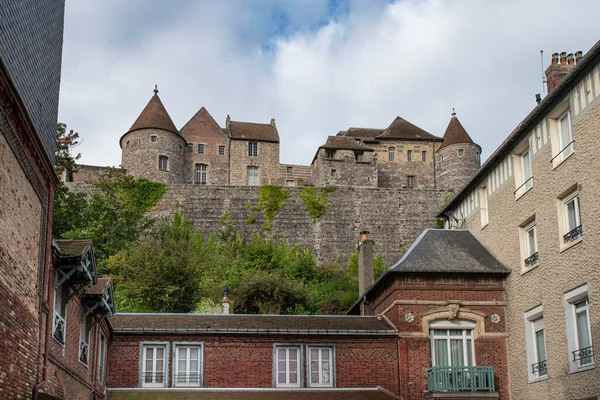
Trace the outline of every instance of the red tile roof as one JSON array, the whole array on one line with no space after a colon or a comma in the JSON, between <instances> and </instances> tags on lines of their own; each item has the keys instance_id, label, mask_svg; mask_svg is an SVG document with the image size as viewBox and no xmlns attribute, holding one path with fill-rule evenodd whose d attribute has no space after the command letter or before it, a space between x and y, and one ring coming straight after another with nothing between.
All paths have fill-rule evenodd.
<instances>
[{"instance_id":1,"label":"red tile roof","mask_svg":"<svg viewBox=\"0 0 600 400\"><path fill-rule=\"evenodd\" d=\"M184 126L181 130L180 133L184 138L188 138L192 136L196 133L201 134L208 129L214 131L223 132L223 130L206 109L205 107L202 107Z\"/></svg>"},{"instance_id":2,"label":"red tile roof","mask_svg":"<svg viewBox=\"0 0 600 400\"><path fill-rule=\"evenodd\" d=\"M275 124L265 124L235 121L231 121L228 125L229 134L232 139L251 140L275 142L279 142L279 137L277 128Z\"/></svg>"},{"instance_id":3,"label":"red tile roof","mask_svg":"<svg viewBox=\"0 0 600 400\"><path fill-rule=\"evenodd\" d=\"M140 129L148 128L161 129L178 134L178 131L176 127L157 94L154 94L146 106L128 132Z\"/></svg>"},{"instance_id":4,"label":"red tile roof","mask_svg":"<svg viewBox=\"0 0 600 400\"><path fill-rule=\"evenodd\" d=\"M442 148L453 144L466 143L475 144L453 112L453 115L445 132L444 136L444 140L439 147L438 150Z\"/></svg>"},{"instance_id":5,"label":"red tile roof","mask_svg":"<svg viewBox=\"0 0 600 400\"><path fill-rule=\"evenodd\" d=\"M433 135L427 132L413 124L398 116L385 130L382 134L378 135L376 139L383 139L387 138L392 139L401 139L424 140L441 140L442 138Z\"/></svg>"}]
</instances>

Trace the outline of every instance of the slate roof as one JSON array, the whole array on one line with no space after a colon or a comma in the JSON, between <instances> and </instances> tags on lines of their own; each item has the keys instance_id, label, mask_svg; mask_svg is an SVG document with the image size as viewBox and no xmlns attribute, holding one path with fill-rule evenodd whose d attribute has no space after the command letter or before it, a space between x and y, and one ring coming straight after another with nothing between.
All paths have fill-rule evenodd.
<instances>
[{"instance_id":1,"label":"slate roof","mask_svg":"<svg viewBox=\"0 0 600 400\"><path fill-rule=\"evenodd\" d=\"M397 116L395 120L379 135L375 138L380 139L399 139L422 140L442 140L442 138L433 135L402 118Z\"/></svg>"},{"instance_id":2,"label":"slate roof","mask_svg":"<svg viewBox=\"0 0 600 400\"><path fill-rule=\"evenodd\" d=\"M511 271L504 266L474 237L470 231L466 230L426 229L417 239L399 261L389 268L389 271L400 272L432 272L455 273L492 273L507 274Z\"/></svg>"},{"instance_id":3,"label":"slate roof","mask_svg":"<svg viewBox=\"0 0 600 400\"><path fill-rule=\"evenodd\" d=\"M365 128L361 128L351 127L346 131L340 132L344 136L353 137L365 139L375 140L376 137L381 134L385 131L385 129Z\"/></svg>"},{"instance_id":4,"label":"slate roof","mask_svg":"<svg viewBox=\"0 0 600 400\"><path fill-rule=\"evenodd\" d=\"M180 132L181 136L186 137L190 136L198 131L199 134L203 132L208 128L212 127L213 131L218 131L224 133L222 129L205 107L201 107L201 108L183 127Z\"/></svg>"},{"instance_id":5,"label":"slate roof","mask_svg":"<svg viewBox=\"0 0 600 400\"><path fill-rule=\"evenodd\" d=\"M60 249L60 257L77 257L83 255L92 245L92 241L88 239L78 240L70 240L60 239L56 241Z\"/></svg>"},{"instance_id":6,"label":"slate roof","mask_svg":"<svg viewBox=\"0 0 600 400\"><path fill-rule=\"evenodd\" d=\"M178 134L178 131L162 102L157 94L153 95L148 103L128 132L146 128L162 129L173 133Z\"/></svg>"},{"instance_id":7,"label":"slate roof","mask_svg":"<svg viewBox=\"0 0 600 400\"><path fill-rule=\"evenodd\" d=\"M232 139L265 141L272 142L279 142L279 137L277 128L275 124L267 124L244 122L234 121L230 121L228 127L229 134Z\"/></svg>"},{"instance_id":8,"label":"slate roof","mask_svg":"<svg viewBox=\"0 0 600 400\"><path fill-rule=\"evenodd\" d=\"M439 147L438 151L443 148L447 146L455 144L464 143L475 144L471 138L466 131L454 113L453 113L452 117L445 132L444 136L444 140Z\"/></svg>"},{"instance_id":9,"label":"slate roof","mask_svg":"<svg viewBox=\"0 0 600 400\"><path fill-rule=\"evenodd\" d=\"M248 334L291 334L354 335L394 335L396 330L383 320L381 320L374 316L341 316L281 315L250 315L232 314L228 315L218 314L210 315L204 314L118 313L111 316L111 323L115 332L133 333L150 332L154 333L167 332L239 333Z\"/></svg>"},{"instance_id":10,"label":"slate roof","mask_svg":"<svg viewBox=\"0 0 600 400\"><path fill-rule=\"evenodd\" d=\"M111 284L111 278L98 278L98 282L96 284L89 288L85 290L85 294L88 295L102 295Z\"/></svg>"},{"instance_id":11,"label":"slate roof","mask_svg":"<svg viewBox=\"0 0 600 400\"><path fill-rule=\"evenodd\" d=\"M360 144L358 141L351 137L341 136L328 136L326 143L319 147L325 149L347 150L370 151L374 151L373 149L366 146Z\"/></svg>"}]
</instances>

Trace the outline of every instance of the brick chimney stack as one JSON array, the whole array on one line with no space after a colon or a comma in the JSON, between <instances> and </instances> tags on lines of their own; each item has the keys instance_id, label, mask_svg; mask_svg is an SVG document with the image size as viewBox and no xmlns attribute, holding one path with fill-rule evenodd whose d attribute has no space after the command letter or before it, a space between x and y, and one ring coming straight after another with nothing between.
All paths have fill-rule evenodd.
<instances>
[{"instance_id":1,"label":"brick chimney stack","mask_svg":"<svg viewBox=\"0 0 600 400\"><path fill-rule=\"evenodd\" d=\"M359 245L358 264L359 294L361 297L365 292L374 282L374 241L369 239L368 238L369 231L362 231Z\"/></svg>"},{"instance_id":2,"label":"brick chimney stack","mask_svg":"<svg viewBox=\"0 0 600 400\"><path fill-rule=\"evenodd\" d=\"M545 72L547 83L547 92L551 93L554 88L558 85L571 70L574 66L576 62L580 62L583 54L580 50L574 54L572 53L567 54L566 52L556 53L552 53L552 58L551 65L547 68Z\"/></svg>"}]
</instances>

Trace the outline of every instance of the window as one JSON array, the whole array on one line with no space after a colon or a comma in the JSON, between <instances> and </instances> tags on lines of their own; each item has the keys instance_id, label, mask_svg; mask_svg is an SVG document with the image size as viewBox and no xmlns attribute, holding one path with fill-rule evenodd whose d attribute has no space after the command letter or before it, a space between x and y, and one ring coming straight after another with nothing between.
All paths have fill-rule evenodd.
<instances>
[{"instance_id":1,"label":"window","mask_svg":"<svg viewBox=\"0 0 600 400\"><path fill-rule=\"evenodd\" d=\"M256 142L249 142L248 145L248 154L250 157L254 157L257 156L258 143Z\"/></svg>"},{"instance_id":2,"label":"window","mask_svg":"<svg viewBox=\"0 0 600 400\"><path fill-rule=\"evenodd\" d=\"M575 192L567 196L562 201L562 211L564 220L563 241L564 245L578 241L582 236L582 227L580 213L579 192Z\"/></svg>"},{"instance_id":3,"label":"window","mask_svg":"<svg viewBox=\"0 0 600 400\"><path fill-rule=\"evenodd\" d=\"M393 147L389 147L388 150L388 160L393 162L394 160L395 162L395 148Z\"/></svg>"},{"instance_id":4,"label":"window","mask_svg":"<svg viewBox=\"0 0 600 400\"><path fill-rule=\"evenodd\" d=\"M68 287L64 283L59 285L58 282L58 273L55 277L54 292L53 323L52 330L54 339L64 346L66 338L66 316L68 296Z\"/></svg>"},{"instance_id":5,"label":"window","mask_svg":"<svg viewBox=\"0 0 600 400\"><path fill-rule=\"evenodd\" d=\"M534 266L538 265L539 259L537 243L537 232L536 223L534 219L533 221L529 223L521 228L522 244L521 242L522 251L522 255L524 262L524 267L526 270Z\"/></svg>"},{"instance_id":6,"label":"window","mask_svg":"<svg viewBox=\"0 0 600 400\"><path fill-rule=\"evenodd\" d=\"M293 167L287 167L287 175L292 175L293 173Z\"/></svg>"},{"instance_id":7,"label":"window","mask_svg":"<svg viewBox=\"0 0 600 400\"><path fill-rule=\"evenodd\" d=\"M166 381L165 366L168 364L166 359L167 349L166 344L142 344L142 387L166 387Z\"/></svg>"},{"instance_id":8,"label":"window","mask_svg":"<svg viewBox=\"0 0 600 400\"><path fill-rule=\"evenodd\" d=\"M219 145L218 148L218 155L222 156L225 155L225 146L223 145Z\"/></svg>"},{"instance_id":9,"label":"window","mask_svg":"<svg viewBox=\"0 0 600 400\"><path fill-rule=\"evenodd\" d=\"M488 205L488 201L487 190L485 186L479 188L479 194L480 214L481 228L484 228L489 222Z\"/></svg>"},{"instance_id":10,"label":"window","mask_svg":"<svg viewBox=\"0 0 600 400\"><path fill-rule=\"evenodd\" d=\"M410 162L412 161L412 150L408 150L407 153L407 161Z\"/></svg>"},{"instance_id":11,"label":"window","mask_svg":"<svg viewBox=\"0 0 600 400\"><path fill-rule=\"evenodd\" d=\"M408 175L410 176L407 176L406 184L407 188L412 189L414 188L415 180L415 178L416 177Z\"/></svg>"},{"instance_id":12,"label":"window","mask_svg":"<svg viewBox=\"0 0 600 400\"><path fill-rule=\"evenodd\" d=\"M333 150L326 150L325 155L326 158L329 159L333 159L335 156L335 151Z\"/></svg>"},{"instance_id":13,"label":"window","mask_svg":"<svg viewBox=\"0 0 600 400\"><path fill-rule=\"evenodd\" d=\"M437 320L430 323L431 357L432 366L471 366L475 365L474 354L473 331L475 324L471 322L462 320L454 320L450 321L444 320Z\"/></svg>"},{"instance_id":14,"label":"window","mask_svg":"<svg viewBox=\"0 0 600 400\"><path fill-rule=\"evenodd\" d=\"M427 160L427 155L426 157L427 152L426 151L422 151L421 153L422 157L422 162L426 162Z\"/></svg>"},{"instance_id":15,"label":"window","mask_svg":"<svg viewBox=\"0 0 600 400\"><path fill-rule=\"evenodd\" d=\"M205 145L203 144L198 144L197 146L197 150L198 154L203 154L201 155L205 154Z\"/></svg>"},{"instance_id":16,"label":"window","mask_svg":"<svg viewBox=\"0 0 600 400\"><path fill-rule=\"evenodd\" d=\"M526 342L529 380L534 381L538 379L547 377L546 347L545 338L545 329L542 306L539 306L525 313L525 320Z\"/></svg>"},{"instance_id":17,"label":"window","mask_svg":"<svg viewBox=\"0 0 600 400\"><path fill-rule=\"evenodd\" d=\"M193 153L193 144L188 143L187 146L187 153Z\"/></svg>"},{"instance_id":18,"label":"window","mask_svg":"<svg viewBox=\"0 0 600 400\"><path fill-rule=\"evenodd\" d=\"M330 174L331 178L337 178L337 171L335 169L331 169L331 170Z\"/></svg>"},{"instance_id":19,"label":"window","mask_svg":"<svg viewBox=\"0 0 600 400\"><path fill-rule=\"evenodd\" d=\"M195 165L194 178L194 182L195 184L199 184L206 185L207 181L207 165L205 164L197 164Z\"/></svg>"},{"instance_id":20,"label":"window","mask_svg":"<svg viewBox=\"0 0 600 400\"><path fill-rule=\"evenodd\" d=\"M295 181L293 180L286 180L286 186L289 187L294 187L295 185Z\"/></svg>"},{"instance_id":21,"label":"window","mask_svg":"<svg viewBox=\"0 0 600 400\"><path fill-rule=\"evenodd\" d=\"M333 383L334 379L333 374L333 364L334 360L333 351L334 351L333 347L316 347L308 346L308 371L309 387L333 387Z\"/></svg>"},{"instance_id":22,"label":"window","mask_svg":"<svg viewBox=\"0 0 600 400\"><path fill-rule=\"evenodd\" d=\"M571 121L571 114L569 109L565 113L560 116L558 120L559 142L559 156L561 160L565 158L572 153L574 149L572 128Z\"/></svg>"},{"instance_id":23,"label":"window","mask_svg":"<svg viewBox=\"0 0 600 400\"><path fill-rule=\"evenodd\" d=\"M458 155L459 157L463 157L464 155L464 149L458 149Z\"/></svg>"},{"instance_id":24,"label":"window","mask_svg":"<svg viewBox=\"0 0 600 400\"><path fill-rule=\"evenodd\" d=\"M106 356L106 341L105 337L103 333L100 333L99 354L99 358L98 363L99 361L98 374L98 380L101 384L102 383L104 379Z\"/></svg>"},{"instance_id":25,"label":"window","mask_svg":"<svg viewBox=\"0 0 600 400\"><path fill-rule=\"evenodd\" d=\"M167 171L168 169L168 157L166 156L159 156L158 167L159 170L163 171Z\"/></svg>"},{"instance_id":26,"label":"window","mask_svg":"<svg viewBox=\"0 0 600 400\"><path fill-rule=\"evenodd\" d=\"M533 181L531 159L531 153L528 147L520 153L515 161L515 169L520 170L520 174L517 175L515 181L518 186L515 192L517 198L529 190L533 185Z\"/></svg>"},{"instance_id":27,"label":"window","mask_svg":"<svg viewBox=\"0 0 600 400\"><path fill-rule=\"evenodd\" d=\"M301 351L301 346L275 346L275 376L276 380L275 385L277 387L301 387L300 365Z\"/></svg>"},{"instance_id":28,"label":"window","mask_svg":"<svg viewBox=\"0 0 600 400\"><path fill-rule=\"evenodd\" d=\"M202 382L202 343L181 343L174 345L174 369L174 386L201 386Z\"/></svg>"},{"instance_id":29,"label":"window","mask_svg":"<svg viewBox=\"0 0 600 400\"><path fill-rule=\"evenodd\" d=\"M90 333L92 324L91 315L89 314L85 315L82 311L82 316L80 322L80 331L79 354L79 361L87 366L89 361L89 353Z\"/></svg>"},{"instance_id":30,"label":"window","mask_svg":"<svg viewBox=\"0 0 600 400\"><path fill-rule=\"evenodd\" d=\"M248 166L247 169L247 185L250 186L258 186L259 184L259 167L255 166Z\"/></svg>"},{"instance_id":31,"label":"window","mask_svg":"<svg viewBox=\"0 0 600 400\"><path fill-rule=\"evenodd\" d=\"M564 295L564 302L567 332L569 355L569 372L576 372L581 369L586 369L594 366L594 351L592 343L589 309L588 286L585 284L569 292Z\"/></svg>"},{"instance_id":32,"label":"window","mask_svg":"<svg viewBox=\"0 0 600 400\"><path fill-rule=\"evenodd\" d=\"M157 136L153 135L151 137L151 141L152 143L156 143L158 140Z\"/></svg>"}]
</instances>

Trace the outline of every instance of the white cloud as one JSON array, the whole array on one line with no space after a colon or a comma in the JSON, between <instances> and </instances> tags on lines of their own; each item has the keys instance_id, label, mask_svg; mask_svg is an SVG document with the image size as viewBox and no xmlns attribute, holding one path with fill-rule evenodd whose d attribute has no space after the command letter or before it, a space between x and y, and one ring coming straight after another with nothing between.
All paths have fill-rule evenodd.
<instances>
[{"instance_id":1,"label":"white cloud","mask_svg":"<svg viewBox=\"0 0 600 400\"><path fill-rule=\"evenodd\" d=\"M445 1L402 1L392 4L348 3L349 11L329 19L325 2L188 2L166 11L149 7L155 3L138 2L123 8L122 3L67 3L60 118L85 138L81 149L83 163L117 165L120 161L119 137L130 127L150 97L153 85L158 82L162 100L179 128L203 105L222 126L228 113L233 119L261 122L276 117L281 138L282 162L308 164L326 136L351 126L386 127L397 114L436 135L443 135L453 106L472 137L483 147L483 157L489 155L535 105L534 94L541 91L540 49L546 50L546 65L552 52L587 50L599 39L596 20L600 7L597 1L520 1L490 2L463 0ZM272 51L262 50L267 43Z\"/></svg>"}]
</instances>

